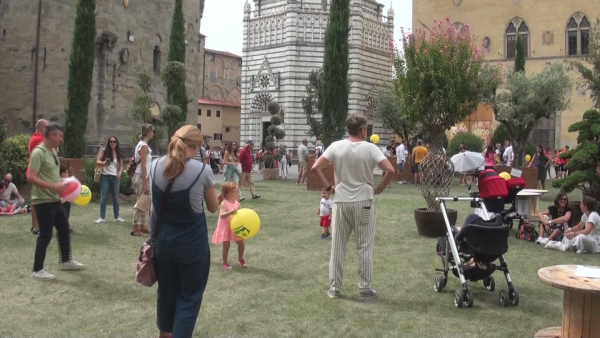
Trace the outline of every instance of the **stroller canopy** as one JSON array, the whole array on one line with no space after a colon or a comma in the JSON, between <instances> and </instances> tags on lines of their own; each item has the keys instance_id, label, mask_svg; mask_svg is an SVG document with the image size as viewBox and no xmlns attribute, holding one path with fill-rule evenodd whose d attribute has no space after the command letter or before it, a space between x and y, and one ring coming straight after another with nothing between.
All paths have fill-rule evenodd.
<instances>
[{"instance_id":1,"label":"stroller canopy","mask_svg":"<svg viewBox=\"0 0 600 338\"><path fill-rule=\"evenodd\" d=\"M508 195L507 184L504 178L500 177L498 173L491 169L489 169L484 171L479 174L478 184L479 194L482 199L505 199Z\"/></svg>"}]
</instances>

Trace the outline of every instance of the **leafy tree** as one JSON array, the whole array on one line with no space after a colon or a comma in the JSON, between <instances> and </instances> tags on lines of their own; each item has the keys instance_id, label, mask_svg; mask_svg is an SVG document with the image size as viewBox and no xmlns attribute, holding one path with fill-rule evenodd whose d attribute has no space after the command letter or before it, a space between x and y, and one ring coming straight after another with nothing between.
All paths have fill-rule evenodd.
<instances>
[{"instance_id":1,"label":"leafy tree","mask_svg":"<svg viewBox=\"0 0 600 338\"><path fill-rule=\"evenodd\" d=\"M349 87L347 78L349 66L348 53L349 17L350 9L348 0L331 0L329 22L325 36L325 51L323 67L323 80L321 89L323 101L322 119L323 131L323 143L326 148L333 142L342 138L345 133L345 121L348 111L348 103Z\"/></svg>"},{"instance_id":2,"label":"leafy tree","mask_svg":"<svg viewBox=\"0 0 600 338\"><path fill-rule=\"evenodd\" d=\"M177 130L185 124L185 121L182 122L181 119L182 115L184 115L180 107L173 105L167 105L161 112L160 116L167 129L168 135L172 136Z\"/></svg>"},{"instance_id":3,"label":"leafy tree","mask_svg":"<svg viewBox=\"0 0 600 338\"><path fill-rule=\"evenodd\" d=\"M480 90L476 85L483 59L483 51L478 48L472 38L468 24L464 30L455 30L450 21L448 19L436 23L429 32L424 30L411 34L403 34L402 40L403 50L396 53L394 64L396 76L394 83L396 98L401 102L403 115L410 121L420 126L431 135L431 150L421 165L423 171L421 188L428 205L428 211L439 211L439 206L435 200L437 196L447 196L452 182L452 172L448 170L448 164L439 159L445 159L442 146L444 132L471 114L478 107Z\"/></svg>"},{"instance_id":4,"label":"leafy tree","mask_svg":"<svg viewBox=\"0 0 600 338\"><path fill-rule=\"evenodd\" d=\"M496 66L484 67L478 84L482 90L482 101L490 104L494 112L496 120L506 127L509 139L513 147L515 166L523 166L525 148L530 134L537 121L543 118L551 118L557 113L567 108L569 100L565 94L565 89L570 86L571 82L564 66L557 63L528 78L524 72L512 72L508 75L502 91L496 94L502 82L502 77L500 68Z\"/></svg>"},{"instance_id":5,"label":"leafy tree","mask_svg":"<svg viewBox=\"0 0 600 338\"><path fill-rule=\"evenodd\" d=\"M185 89L186 71L185 65L181 62L177 61L170 61L164 68L161 73L161 77L164 85L168 90L168 104L179 107L179 111L171 109L165 114L162 115L163 122L169 126L169 135L171 135L181 126L185 124L187 115L187 97Z\"/></svg>"},{"instance_id":6,"label":"leafy tree","mask_svg":"<svg viewBox=\"0 0 600 338\"><path fill-rule=\"evenodd\" d=\"M500 144L504 147L504 142L509 139L508 134L508 132L506 128L503 124L499 124L494 131L491 140L491 144L495 146L496 144Z\"/></svg>"},{"instance_id":7,"label":"leafy tree","mask_svg":"<svg viewBox=\"0 0 600 338\"><path fill-rule=\"evenodd\" d=\"M182 4L182 0L175 0L175 5L172 22L168 60L169 62L164 71L169 71L175 68L181 67L184 71L178 70L173 71L179 75L173 78L169 81L165 81L165 75L162 76L167 88L167 101L169 104L176 105L180 108L185 117L179 122L183 123L187 115L188 107L188 102L187 93L185 85L185 54L186 50L185 43L185 31ZM176 67L174 62L178 62ZM166 76L172 76L172 74Z\"/></svg>"},{"instance_id":8,"label":"leafy tree","mask_svg":"<svg viewBox=\"0 0 600 338\"><path fill-rule=\"evenodd\" d=\"M266 149L269 153L264 158L265 168L273 168L276 158L273 154L273 152L277 147L275 143L285 137L285 131L278 126L281 125L282 121L281 117L283 112L279 104L275 102L270 102L267 107L268 112L272 115L271 121L271 125L268 127L267 132L268 136L264 140Z\"/></svg>"},{"instance_id":9,"label":"leafy tree","mask_svg":"<svg viewBox=\"0 0 600 338\"><path fill-rule=\"evenodd\" d=\"M135 96L132 108L130 110L130 115L132 119L140 124L149 123L153 124L155 127L155 133L152 141L156 146L164 137L164 130L159 126L160 122L153 117L151 109L155 103L151 96L147 95L150 91L152 83L152 77L147 73L143 72L138 74L136 82L139 88L142 90L143 94ZM136 131L132 136L130 142L135 145L139 139L140 132ZM153 148L157 148L155 145Z\"/></svg>"},{"instance_id":10,"label":"leafy tree","mask_svg":"<svg viewBox=\"0 0 600 338\"><path fill-rule=\"evenodd\" d=\"M306 97L302 99L302 104L309 128L308 135L313 136L317 139L321 139L323 132L323 125L321 120L316 116L322 111L323 105L323 99L321 93L321 85L322 69L317 69L309 72L309 82L306 86Z\"/></svg>"},{"instance_id":11,"label":"leafy tree","mask_svg":"<svg viewBox=\"0 0 600 338\"><path fill-rule=\"evenodd\" d=\"M383 121L384 125L392 130L403 139L409 139L415 132L415 126L403 114L401 106L392 89L388 87L383 87L380 91L378 108L376 113L379 118Z\"/></svg>"},{"instance_id":12,"label":"leafy tree","mask_svg":"<svg viewBox=\"0 0 600 338\"><path fill-rule=\"evenodd\" d=\"M600 177L597 173L597 169L600 165L600 113L596 110L589 110L583 114L583 120L575 123L570 126L568 132L578 132L577 147L559 156L570 161L565 166L573 172L566 178L557 180L553 182L553 186L569 193L575 189L580 189L584 195L590 196L597 199L600 198Z\"/></svg>"},{"instance_id":13,"label":"leafy tree","mask_svg":"<svg viewBox=\"0 0 600 338\"><path fill-rule=\"evenodd\" d=\"M81 158L85 153L85 133L88 121L88 110L91 94L95 49L96 27L95 20L96 0L79 0L77 4L69 64L69 74L67 88L67 105L65 112L64 156L68 158Z\"/></svg>"},{"instance_id":14,"label":"leafy tree","mask_svg":"<svg viewBox=\"0 0 600 338\"><path fill-rule=\"evenodd\" d=\"M514 67L515 72L525 72L525 63L526 53L523 41L520 35L517 36L516 46L516 50L515 69Z\"/></svg>"}]
</instances>

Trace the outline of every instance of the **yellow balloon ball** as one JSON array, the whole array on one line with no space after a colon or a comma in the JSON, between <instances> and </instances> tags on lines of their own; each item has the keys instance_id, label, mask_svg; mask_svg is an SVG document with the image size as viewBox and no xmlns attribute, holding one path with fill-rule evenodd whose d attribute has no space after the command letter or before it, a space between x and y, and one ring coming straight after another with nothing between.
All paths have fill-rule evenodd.
<instances>
[{"instance_id":1,"label":"yellow balloon ball","mask_svg":"<svg viewBox=\"0 0 600 338\"><path fill-rule=\"evenodd\" d=\"M253 210L247 208L243 208L238 210L233 216L230 223L231 228L234 233L241 238L246 239L253 237L259 231L260 227L260 219L257 213Z\"/></svg>"},{"instance_id":2,"label":"yellow balloon ball","mask_svg":"<svg viewBox=\"0 0 600 338\"><path fill-rule=\"evenodd\" d=\"M380 139L380 138L377 134L373 134L372 136L371 134L370 140L372 143L377 144L379 143Z\"/></svg>"},{"instance_id":3,"label":"yellow balloon ball","mask_svg":"<svg viewBox=\"0 0 600 338\"><path fill-rule=\"evenodd\" d=\"M76 199L74 201L75 204L80 206L84 206L88 204L90 202L92 195L91 191L87 186L83 185L81 187L81 191L80 196Z\"/></svg>"},{"instance_id":4,"label":"yellow balloon ball","mask_svg":"<svg viewBox=\"0 0 600 338\"><path fill-rule=\"evenodd\" d=\"M503 172L499 174L499 176L508 181L509 180L511 179L511 175L510 174L506 172Z\"/></svg>"},{"instance_id":5,"label":"yellow balloon ball","mask_svg":"<svg viewBox=\"0 0 600 338\"><path fill-rule=\"evenodd\" d=\"M526 155L525 157L525 161L528 162L532 161L531 160L531 156L530 155Z\"/></svg>"}]
</instances>

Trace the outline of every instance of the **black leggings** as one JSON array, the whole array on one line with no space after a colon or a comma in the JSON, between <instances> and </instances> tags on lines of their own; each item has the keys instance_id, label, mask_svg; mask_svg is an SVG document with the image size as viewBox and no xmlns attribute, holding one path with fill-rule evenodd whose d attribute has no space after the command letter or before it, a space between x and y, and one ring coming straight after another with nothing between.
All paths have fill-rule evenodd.
<instances>
[{"instance_id":1,"label":"black leggings","mask_svg":"<svg viewBox=\"0 0 600 338\"><path fill-rule=\"evenodd\" d=\"M53 202L34 205L39 225L40 234L37 240L35 254L33 271L36 272L43 269L47 248L51 240L54 226L57 229L59 246L60 262L66 262L71 260L70 238L68 221L63 208L60 202Z\"/></svg>"}]
</instances>

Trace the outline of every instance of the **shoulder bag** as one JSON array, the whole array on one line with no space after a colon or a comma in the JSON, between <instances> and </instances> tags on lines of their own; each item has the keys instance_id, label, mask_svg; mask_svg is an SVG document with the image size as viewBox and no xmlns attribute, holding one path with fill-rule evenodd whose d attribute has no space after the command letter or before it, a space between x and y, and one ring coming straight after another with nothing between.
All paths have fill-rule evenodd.
<instances>
[{"instance_id":1,"label":"shoulder bag","mask_svg":"<svg viewBox=\"0 0 600 338\"><path fill-rule=\"evenodd\" d=\"M140 157L140 161L135 161L135 153L141 150L142 147L139 147L139 145L135 147L134 154L131 158L130 158L126 167L126 172L131 179L134 175L137 168L137 167L141 161L141 155Z\"/></svg>"},{"instance_id":2,"label":"shoulder bag","mask_svg":"<svg viewBox=\"0 0 600 338\"><path fill-rule=\"evenodd\" d=\"M96 168L95 166L94 173L94 182L99 184L102 173L102 166L101 166L96 163ZM98 161L101 152L102 153L104 150L104 148L100 148L96 158L96 162Z\"/></svg>"},{"instance_id":3,"label":"shoulder bag","mask_svg":"<svg viewBox=\"0 0 600 338\"><path fill-rule=\"evenodd\" d=\"M136 281L140 284L149 287L155 284L156 280L155 263L155 244L159 234L162 223L166 210L168 199L174 180L170 180L166 188L160 205L156 223L150 239L149 239L142 244L138 260L136 271Z\"/></svg>"}]
</instances>

